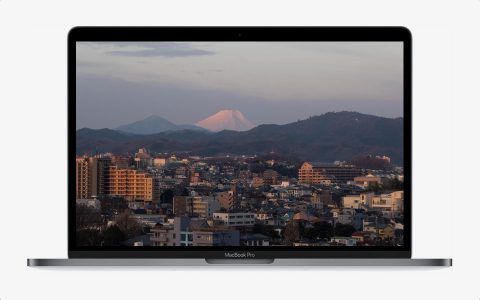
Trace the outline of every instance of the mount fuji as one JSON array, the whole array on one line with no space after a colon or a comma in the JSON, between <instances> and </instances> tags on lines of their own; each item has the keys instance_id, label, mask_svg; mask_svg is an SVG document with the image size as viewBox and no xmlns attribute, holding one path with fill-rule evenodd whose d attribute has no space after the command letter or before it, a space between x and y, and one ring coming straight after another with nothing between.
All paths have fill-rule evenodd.
<instances>
[{"instance_id":1,"label":"mount fuji","mask_svg":"<svg viewBox=\"0 0 480 300\"><path fill-rule=\"evenodd\" d=\"M246 131L251 129L256 126L246 118L243 113L237 110L222 110L194 124L205 129L216 132L224 130L242 131Z\"/></svg>"}]
</instances>

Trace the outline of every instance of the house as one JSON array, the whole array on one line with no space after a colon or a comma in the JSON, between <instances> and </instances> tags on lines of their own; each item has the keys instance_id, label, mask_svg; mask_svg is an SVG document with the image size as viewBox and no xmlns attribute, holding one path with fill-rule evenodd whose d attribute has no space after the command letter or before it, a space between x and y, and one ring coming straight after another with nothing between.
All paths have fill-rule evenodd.
<instances>
[{"instance_id":1,"label":"house","mask_svg":"<svg viewBox=\"0 0 480 300\"><path fill-rule=\"evenodd\" d=\"M265 235L259 233L256 233L252 234L246 234L241 236L240 241L242 246L269 246L270 244L271 238Z\"/></svg>"}]
</instances>

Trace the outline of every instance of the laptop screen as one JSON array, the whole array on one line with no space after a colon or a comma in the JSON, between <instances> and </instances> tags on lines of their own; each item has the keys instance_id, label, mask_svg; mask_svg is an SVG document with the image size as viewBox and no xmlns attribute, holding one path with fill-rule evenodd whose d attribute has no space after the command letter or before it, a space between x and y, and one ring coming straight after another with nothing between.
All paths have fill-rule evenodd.
<instances>
[{"instance_id":1,"label":"laptop screen","mask_svg":"<svg viewBox=\"0 0 480 300\"><path fill-rule=\"evenodd\" d=\"M402 41L363 42L101 42L76 42L76 122L75 201L75 245L81 247L257 247L398 247L404 246L404 46Z\"/></svg>"}]
</instances>

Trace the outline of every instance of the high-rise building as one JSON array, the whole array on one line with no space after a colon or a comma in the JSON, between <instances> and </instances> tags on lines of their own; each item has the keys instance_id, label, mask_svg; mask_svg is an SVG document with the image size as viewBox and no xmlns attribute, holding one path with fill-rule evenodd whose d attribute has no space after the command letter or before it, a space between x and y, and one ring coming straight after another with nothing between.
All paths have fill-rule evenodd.
<instances>
[{"instance_id":1,"label":"high-rise building","mask_svg":"<svg viewBox=\"0 0 480 300\"><path fill-rule=\"evenodd\" d=\"M143 171L132 169L122 169L115 166L110 166L109 170L107 194L113 196L117 196L124 197L130 200L142 200L146 202L150 202L159 200L159 187L157 179L153 175Z\"/></svg>"},{"instance_id":2,"label":"high-rise building","mask_svg":"<svg viewBox=\"0 0 480 300\"><path fill-rule=\"evenodd\" d=\"M112 165L114 165L118 167L119 168L124 168L122 169L130 168L133 164L133 160L131 156L123 155L112 155L111 158L112 161Z\"/></svg>"},{"instance_id":3,"label":"high-rise building","mask_svg":"<svg viewBox=\"0 0 480 300\"><path fill-rule=\"evenodd\" d=\"M111 161L110 157L91 157L85 156L76 158L76 199L89 199L95 196L102 196L107 193L106 189L108 177L108 171Z\"/></svg>"},{"instance_id":4,"label":"high-rise building","mask_svg":"<svg viewBox=\"0 0 480 300\"><path fill-rule=\"evenodd\" d=\"M91 189L89 182L89 165L87 157L83 157L79 158L76 158L76 199L86 199L91 198L92 194Z\"/></svg>"},{"instance_id":5,"label":"high-rise building","mask_svg":"<svg viewBox=\"0 0 480 300\"><path fill-rule=\"evenodd\" d=\"M325 163L309 162L304 162L300 168L298 173L299 179L299 183L310 184L320 184L325 183L331 181L344 183L348 181L352 181L356 177L363 176L363 170L359 168L352 166L344 166Z\"/></svg>"}]
</instances>

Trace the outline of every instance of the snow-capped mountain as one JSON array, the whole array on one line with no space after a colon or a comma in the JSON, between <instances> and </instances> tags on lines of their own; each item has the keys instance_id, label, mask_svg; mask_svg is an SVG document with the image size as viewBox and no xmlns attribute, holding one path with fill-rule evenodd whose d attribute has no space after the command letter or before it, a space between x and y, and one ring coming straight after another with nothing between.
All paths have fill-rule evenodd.
<instances>
[{"instance_id":1,"label":"snow-capped mountain","mask_svg":"<svg viewBox=\"0 0 480 300\"><path fill-rule=\"evenodd\" d=\"M196 123L197 126L213 131L217 132L223 130L246 131L252 129L255 125L247 119L241 111L235 110L222 110Z\"/></svg>"}]
</instances>

